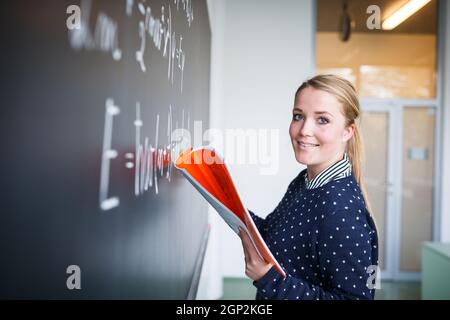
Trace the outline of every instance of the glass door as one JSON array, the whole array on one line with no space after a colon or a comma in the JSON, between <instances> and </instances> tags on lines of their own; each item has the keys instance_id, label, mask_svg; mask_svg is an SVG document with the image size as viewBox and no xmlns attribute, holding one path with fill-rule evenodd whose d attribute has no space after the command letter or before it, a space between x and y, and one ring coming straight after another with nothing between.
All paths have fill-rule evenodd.
<instances>
[{"instance_id":1,"label":"glass door","mask_svg":"<svg viewBox=\"0 0 450 320\"><path fill-rule=\"evenodd\" d=\"M363 174L372 211L377 227L379 239L379 263L382 279L405 280L419 280L421 268L421 246L423 241L433 241L434 180L435 172L434 168L435 160L435 106L425 107L417 105L410 106L392 102L392 103L367 104L362 105L363 113L361 119L361 132L364 142L365 155L363 165Z\"/></svg>"},{"instance_id":2,"label":"glass door","mask_svg":"<svg viewBox=\"0 0 450 320\"><path fill-rule=\"evenodd\" d=\"M360 126L364 144L363 176L368 195L369 201L377 228L379 240L379 264L382 275L382 279L392 278L394 274L394 247L386 244L392 244L395 240L395 233L393 228L395 215L394 184L395 177L393 156L395 148L395 140L391 138L395 130L395 117L392 106L386 105L364 105Z\"/></svg>"},{"instance_id":3,"label":"glass door","mask_svg":"<svg viewBox=\"0 0 450 320\"><path fill-rule=\"evenodd\" d=\"M402 109L402 142L400 159L402 164L401 189L400 199L401 203L399 222L399 251L398 274L399 278L409 278L421 271L421 246L423 241L433 241L433 206L435 163L435 107L411 106L404 105Z\"/></svg>"}]
</instances>

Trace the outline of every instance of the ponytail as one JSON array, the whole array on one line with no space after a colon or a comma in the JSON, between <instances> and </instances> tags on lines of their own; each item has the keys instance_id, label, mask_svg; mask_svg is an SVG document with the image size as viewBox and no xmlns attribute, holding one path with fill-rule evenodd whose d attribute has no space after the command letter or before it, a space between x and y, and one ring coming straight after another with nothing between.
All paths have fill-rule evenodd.
<instances>
[{"instance_id":1,"label":"ponytail","mask_svg":"<svg viewBox=\"0 0 450 320\"><path fill-rule=\"evenodd\" d=\"M351 139L347 143L347 153L349 157L349 160L352 166L352 172L360 188L368 211L372 215L372 211L369 200L368 201L367 191L364 184L362 174L362 162L364 157L363 148L363 141L360 134L359 124L355 121L355 128L354 133Z\"/></svg>"}]
</instances>

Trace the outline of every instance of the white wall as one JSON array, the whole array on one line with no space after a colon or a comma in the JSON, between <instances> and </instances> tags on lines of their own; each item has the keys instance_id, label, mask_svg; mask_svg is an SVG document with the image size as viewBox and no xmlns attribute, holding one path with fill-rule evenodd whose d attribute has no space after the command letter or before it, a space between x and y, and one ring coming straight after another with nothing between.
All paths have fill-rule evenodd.
<instances>
[{"instance_id":1,"label":"white wall","mask_svg":"<svg viewBox=\"0 0 450 320\"><path fill-rule=\"evenodd\" d=\"M445 42L444 47L445 47L445 51L443 71L444 79L444 86L442 89L443 100L442 143L442 173L441 177L442 181L441 198L441 241L446 242L450 242L450 175L450 99L450 37L450 3L446 2L445 34L443 38Z\"/></svg>"},{"instance_id":2,"label":"white wall","mask_svg":"<svg viewBox=\"0 0 450 320\"><path fill-rule=\"evenodd\" d=\"M220 96L222 107L217 113L221 129L279 129L278 148L273 148L272 156L278 159L278 170L272 175L261 175L261 165L231 165L231 169L242 197L248 208L263 217L272 211L281 199L289 183L302 168L295 160L289 138L288 132L295 90L306 78L312 76L314 71L313 36L313 6L312 1L285 0L281 1L263 0L225 0L225 9L220 13L224 15L224 42L221 51L222 70L215 80L222 84ZM244 258L240 239L220 220L220 265L223 276L244 276ZM225 149L225 157L233 150Z\"/></svg>"}]
</instances>

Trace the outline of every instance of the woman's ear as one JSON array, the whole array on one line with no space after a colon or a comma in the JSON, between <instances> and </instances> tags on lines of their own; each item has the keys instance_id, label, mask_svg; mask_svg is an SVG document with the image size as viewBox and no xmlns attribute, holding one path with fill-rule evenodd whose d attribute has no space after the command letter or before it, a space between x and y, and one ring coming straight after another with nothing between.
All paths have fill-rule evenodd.
<instances>
[{"instance_id":1,"label":"woman's ear","mask_svg":"<svg viewBox=\"0 0 450 320\"><path fill-rule=\"evenodd\" d=\"M348 126L344 129L344 132L342 138L342 143L344 143L351 139L353 137L355 130L356 129L355 124L352 124Z\"/></svg>"}]
</instances>

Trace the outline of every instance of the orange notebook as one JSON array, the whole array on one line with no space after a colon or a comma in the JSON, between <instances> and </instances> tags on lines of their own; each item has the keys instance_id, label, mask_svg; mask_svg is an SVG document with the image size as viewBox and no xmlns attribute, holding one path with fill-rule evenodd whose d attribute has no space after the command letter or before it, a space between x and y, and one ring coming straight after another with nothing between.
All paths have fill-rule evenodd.
<instances>
[{"instance_id":1,"label":"orange notebook","mask_svg":"<svg viewBox=\"0 0 450 320\"><path fill-rule=\"evenodd\" d=\"M188 180L216 210L230 227L238 234L240 228L247 232L254 246L259 254L265 261L274 265L280 274L285 277L285 273L270 251L259 232L254 222L245 206L238 192L234 181L222 156L213 148L209 146L206 146L194 149L190 148L179 155L175 162L175 167L181 171Z\"/></svg>"}]
</instances>

